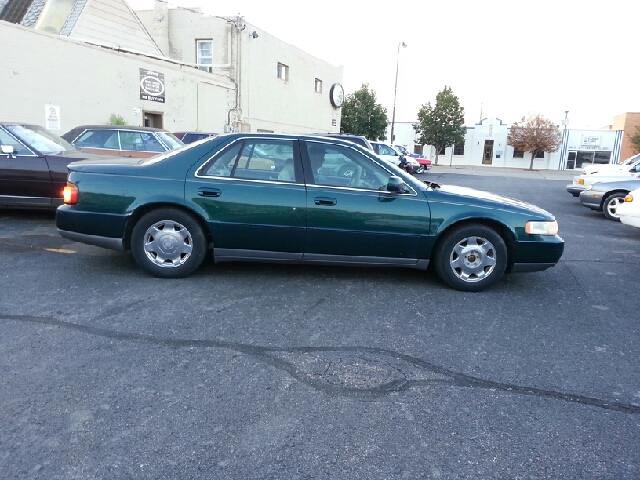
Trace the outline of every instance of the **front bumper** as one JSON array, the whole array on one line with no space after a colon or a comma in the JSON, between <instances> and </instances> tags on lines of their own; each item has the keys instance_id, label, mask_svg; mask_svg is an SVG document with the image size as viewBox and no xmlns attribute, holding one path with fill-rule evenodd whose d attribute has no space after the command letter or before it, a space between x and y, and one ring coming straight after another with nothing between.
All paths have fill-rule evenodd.
<instances>
[{"instance_id":1,"label":"front bumper","mask_svg":"<svg viewBox=\"0 0 640 480\"><path fill-rule=\"evenodd\" d=\"M571 194L572 196L577 197L581 194L580 193L586 189L586 186L578 184L570 184L566 186L566 188L567 192Z\"/></svg>"},{"instance_id":2,"label":"front bumper","mask_svg":"<svg viewBox=\"0 0 640 480\"><path fill-rule=\"evenodd\" d=\"M589 208L596 210L601 210L602 200L604 192L599 192L591 190L583 190L579 195L579 199L582 205Z\"/></svg>"},{"instance_id":3,"label":"front bumper","mask_svg":"<svg viewBox=\"0 0 640 480\"><path fill-rule=\"evenodd\" d=\"M527 272L544 270L553 266L559 262L564 250L564 240L557 235L551 236L536 235L535 240L529 241L517 241L514 262L510 272L514 273L519 272Z\"/></svg>"}]
</instances>

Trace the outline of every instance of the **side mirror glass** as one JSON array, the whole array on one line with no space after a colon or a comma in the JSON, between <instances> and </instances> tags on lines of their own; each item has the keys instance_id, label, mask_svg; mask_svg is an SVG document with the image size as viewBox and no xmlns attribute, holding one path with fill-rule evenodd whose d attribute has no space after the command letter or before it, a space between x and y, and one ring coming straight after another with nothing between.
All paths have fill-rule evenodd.
<instances>
[{"instance_id":1,"label":"side mirror glass","mask_svg":"<svg viewBox=\"0 0 640 480\"><path fill-rule=\"evenodd\" d=\"M2 153L8 155L13 155L14 153L14 147L10 145L3 145L0 147Z\"/></svg>"},{"instance_id":2,"label":"side mirror glass","mask_svg":"<svg viewBox=\"0 0 640 480\"><path fill-rule=\"evenodd\" d=\"M402 193L406 191L404 181L400 177L396 176L391 176L388 181L387 187L387 191L397 193Z\"/></svg>"}]
</instances>

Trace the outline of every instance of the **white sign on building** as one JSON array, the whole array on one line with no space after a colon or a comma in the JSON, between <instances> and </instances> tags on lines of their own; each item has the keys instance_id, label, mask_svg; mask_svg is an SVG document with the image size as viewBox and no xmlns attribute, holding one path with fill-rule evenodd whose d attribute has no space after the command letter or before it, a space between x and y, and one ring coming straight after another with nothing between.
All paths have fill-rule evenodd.
<instances>
[{"instance_id":1,"label":"white sign on building","mask_svg":"<svg viewBox=\"0 0 640 480\"><path fill-rule=\"evenodd\" d=\"M59 131L61 129L60 114L60 106L47 104L45 107L45 128L49 130Z\"/></svg>"},{"instance_id":2,"label":"white sign on building","mask_svg":"<svg viewBox=\"0 0 640 480\"><path fill-rule=\"evenodd\" d=\"M599 146L600 144L601 137L602 136L598 135L588 134L590 135L583 135L582 138L582 146Z\"/></svg>"}]
</instances>

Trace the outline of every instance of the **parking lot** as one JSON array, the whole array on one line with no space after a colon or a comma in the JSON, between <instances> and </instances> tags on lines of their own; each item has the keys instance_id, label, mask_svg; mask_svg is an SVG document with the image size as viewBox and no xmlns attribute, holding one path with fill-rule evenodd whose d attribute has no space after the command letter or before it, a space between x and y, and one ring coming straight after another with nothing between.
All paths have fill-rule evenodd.
<instances>
[{"instance_id":1,"label":"parking lot","mask_svg":"<svg viewBox=\"0 0 640 480\"><path fill-rule=\"evenodd\" d=\"M564 190L570 179L523 172L508 176L462 174L436 167L423 178L500 193L534 203L555 214L567 246L560 264L546 271L508 276L484 293L465 293L449 289L434 274L413 270L207 263L188 279L164 280L151 277L138 268L131 256L69 241L57 235L53 213L0 211L0 366L0 478L182 478L341 478L492 478L565 478L640 479L640 301L633 286L640 273L640 230L604 219L603 215L585 208Z\"/></svg>"}]
</instances>

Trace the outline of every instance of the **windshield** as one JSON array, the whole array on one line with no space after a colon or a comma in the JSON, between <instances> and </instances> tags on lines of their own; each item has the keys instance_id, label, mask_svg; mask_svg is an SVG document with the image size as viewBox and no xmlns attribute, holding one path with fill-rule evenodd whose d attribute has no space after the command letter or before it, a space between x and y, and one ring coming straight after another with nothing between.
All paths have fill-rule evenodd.
<instances>
[{"instance_id":1,"label":"windshield","mask_svg":"<svg viewBox=\"0 0 640 480\"><path fill-rule=\"evenodd\" d=\"M167 132L157 132L157 134L160 138L170 150L173 150L181 148L185 145L182 141L172 134Z\"/></svg>"},{"instance_id":2,"label":"windshield","mask_svg":"<svg viewBox=\"0 0 640 480\"><path fill-rule=\"evenodd\" d=\"M401 154L404 155L410 155L406 148L404 146L400 145L396 145L392 147Z\"/></svg>"},{"instance_id":3,"label":"windshield","mask_svg":"<svg viewBox=\"0 0 640 480\"><path fill-rule=\"evenodd\" d=\"M66 151L76 151L75 147L60 137L39 126L11 125L5 125L5 128L18 137L34 149L43 154L54 154Z\"/></svg>"}]
</instances>

